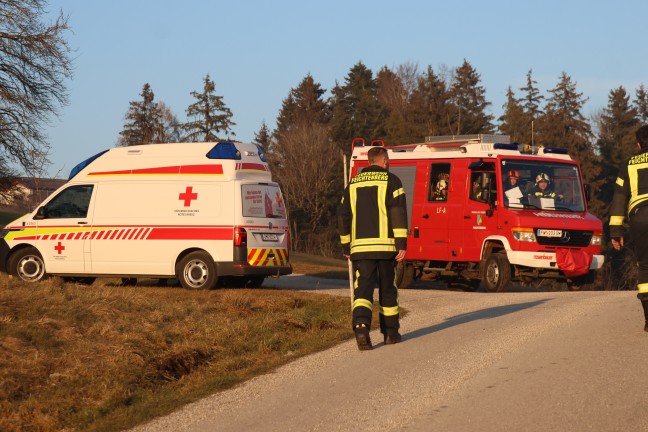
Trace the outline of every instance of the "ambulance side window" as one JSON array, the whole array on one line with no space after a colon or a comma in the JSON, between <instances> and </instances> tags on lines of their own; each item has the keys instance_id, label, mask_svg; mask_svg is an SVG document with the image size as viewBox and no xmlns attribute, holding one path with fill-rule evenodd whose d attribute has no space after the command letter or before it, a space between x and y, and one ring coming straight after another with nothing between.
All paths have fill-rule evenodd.
<instances>
[{"instance_id":1,"label":"ambulance side window","mask_svg":"<svg viewBox=\"0 0 648 432\"><path fill-rule=\"evenodd\" d=\"M428 200L430 202L443 202L447 201L448 195L450 188L450 171L451 165L448 163L436 163L431 165L430 174Z\"/></svg>"},{"instance_id":2,"label":"ambulance side window","mask_svg":"<svg viewBox=\"0 0 648 432\"><path fill-rule=\"evenodd\" d=\"M60 218L86 218L88 211L93 189L93 185L80 185L69 187L61 192L43 207L39 209L38 213L43 219Z\"/></svg>"}]
</instances>

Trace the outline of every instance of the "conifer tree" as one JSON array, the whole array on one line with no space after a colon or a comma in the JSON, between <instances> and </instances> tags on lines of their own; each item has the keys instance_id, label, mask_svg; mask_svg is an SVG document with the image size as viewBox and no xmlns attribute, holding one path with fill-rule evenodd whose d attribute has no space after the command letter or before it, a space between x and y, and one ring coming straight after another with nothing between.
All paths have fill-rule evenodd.
<instances>
[{"instance_id":1,"label":"conifer tree","mask_svg":"<svg viewBox=\"0 0 648 432\"><path fill-rule=\"evenodd\" d=\"M583 176L585 183L591 185L593 192L592 196L597 196L602 182L599 177L600 173L600 163L593 149L593 134L589 123L582 114L582 108L587 99L583 97L582 93L577 92L576 85L567 74L563 72L555 88L549 90L550 95L545 108L545 113L539 121L538 133L535 140L535 144L547 147L557 147L567 149L572 158L580 162ZM601 215L603 204L599 201L592 201L590 209L594 212Z\"/></svg>"},{"instance_id":2,"label":"conifer tree","mask_svg":"<svg viewBox=\"0 0 648 432\"><path fill-rule=\"evenodd\" d=\"M512 142L522 143L529 142L525 140L526 129L528 124L528 117L525 112L523 107L518 99L516 99L510 85L507 90L507 102L503 105L504 111L503 115L499 119L499 131L504 134L510 136Z\"/></svg>"},{"instance_id":3,"label":"conifer tree","mask_svg":"<svg viewBox=\"0 0 648 432\"><path fill-rule=\"evenodd\" d=\"M377 99L377 86L372 71L360 62L353 66L346 77L343 85L337 83L332 91L332 119L331 123L332 137L336 144L348 155L350 154L350 144L354 137L362 137L369 141L384 137L384 111Z\"/></svg>"},{"instance_id":4,"label":"conifer tree","mask_svg":"<svg viewBox=\"0 0 648 432\"><path fill-rule=\"evenodd\" d=\"M376 79L376 91L378 103L382 106L385 120L384 126L385 134L382 138L389 145L408 143L409 136L408 125L405 118L408 105L409 96L402 80L398 75L385 66L378 73Z\"/></svg>"},{"instance_id":5,"label":"conifer tree","mask_svg":"<svg viewBox=\"0 0 648 432\"><path fill-rule=\"evenodd\" d=\"M309 73L299 84L296 88L291 89L288 95L284 100L277 119L277 125L274 136L278 137L296 124L302 125L325 124L329 122L331 114L329 106L324 97L326 90L321 88L321 84L316 82Z\"/></svg>"},{"instance_id":6,"label":"conifer tree","mask_svg":"<svg viewBox=\"0 0 648 432\"><path fill-rule=\"evenodd\" d=\"M490 104L486 99L485 95L486 91L484 87L480 85L481 80L480 76L468 61L464 60L463 64L458 68L455 71L451 88L452 111L452 129L455 134L467 134L492 133L493 129L492 121L494 117L486 112L487 108Z\"/></svg>"},{"instance_id":7,"label":"conifer tree","mask_svg":"<svg viewBox=\"0 0 648 432\"><path fill-rule=\"evenodd\" d=\"M272 134L265 121L262 121L261 127L255 134L254 140L251 142L258 145L267 153L269 152L272 146Z\"/></svg>"},{"instance_id":8,"label":"conifer tree","mask_svg":"<svg viewBox=\"0 0 648 432\"><path fill-rule=\"evenodd\" d=\"M118 146L127 146L165 142L163 134L164 127L162 120L162 115L156 102L154 102L154 94L148 83L145 83L141 93L142 101L133 101L129 103L130 107L125 115L125 124L118 140Z\"/></svg>"},{"instance_id":9,"label":"conifer tree","mask_svg":"<svg viewBox=\"0 0 648 432\"><path fill-rule=\"evenodd\" d=\"M635 133L638 126L637 111L630 103L630 97L622 86L610 91L607 106L597 120L599 133L599 137L596 143L601 159L601 174L603 181L598 198L605 203L611 203L619 167L637 150L636 145Z\"/></svg>"},{"instance_id":10,"label":"conifer tree","mask_svg":"<svg viewBox=\"0 0 648 432\"><path fill-rule=\"evenodd\" d=\"M636 91L636 96L635 105L637 112L639 122L643 125L648 124L648 93L642 83Z\"/></svg>"},{"instance_id":11,"label":"conifer tree","mask_svg":"<svg viewBox=\"0 0 648 432\"><path fill-rule=\"evenodd\" d=\"M525 118L525 123L519 132L520 132L519 142L534 144L534 133L535 125L538 120L544 113L541 108L541 104L544 97L540 93L539 89L536 87L537 81L533 80L532 75L532 70L530 69L527 74L527 85L519 89L525 93L521 101Z\"/></svg>"},{"instance_id":12,"label":"conifer tree","mask_svg":"<svg viewBox=\"0 0 648 432\"><path fill-rule=\"evenodd\" d=\"M225 138L236 135L231 128L237 124L232 121L233 114L223 101L223 97L214 94L215 90L215 85L208 73L203 80L204 84L202 92L192 91L190 94L196 99L195 103L189 106L186 110L186 114L189 121L180 126L184 133L183 141L192 142L215 142L223 139L217 134L222 133Z\"/></svg>"},{"instance_id":13,"label":"conifer tree","mask_svg":"<svg viewBox=\"0 0 648 432\"><path fill-rule=\"evenodd\" d=\"M452 133L450 114L450 95L447 83L443 78L434 72L431 66L428 66L427 71L419 78L415 89L413 90L410 102L410 117L415 129L414 133L418 138L415 142L424 140L428 136L448 135Z\"/></svg>"},{"instance_id":14,"label":"conifer tree","mask_svg":"<svg viewBox=\"0 0 648 432\"><path fill-rule=\"evenodd\" d=\"M309 73L297 87L292 89L284 100L277 121L277 127L273 134L268 158L276 181L282 185L291 223L293 245L296 249L308 252L329 253L339 246L332 223L340 193L341 169L335 146L330 139L330 108L324 97L324 91ZM262 141L262 130L257 137L257 141Z\"/></svg>"}]
</instances>

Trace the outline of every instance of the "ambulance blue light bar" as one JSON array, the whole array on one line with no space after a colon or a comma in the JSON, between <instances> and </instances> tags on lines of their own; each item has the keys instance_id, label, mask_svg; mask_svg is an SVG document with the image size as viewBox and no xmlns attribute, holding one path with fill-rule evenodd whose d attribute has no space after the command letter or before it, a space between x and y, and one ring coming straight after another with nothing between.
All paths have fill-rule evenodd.
<instances>
[{"instance_id":1,"label":"ambulance blue light bar","mask_svg":"<svg viewBox=\"0 0 648 432\"><path fill-rule=\"evenodd\" d=\"M258 149L258 153L259 157L263 162L267 162L267 158L265 153L261 146L259 144L255 144Z\"/></svg>"},{"instance_id":2,"label":"ambulance blue light bar","mask_svg":"<svg viewBox=\"0 0 648 432\"><path fill-rule=\"evenodd\" d=\"M220 142L208 152L206 156L210 159L224 159L241 160L241 155L240 151L236 148L235 144L231 142Z\"/></svg>"},{"instance_id":3,"label":"ambulance blue light bar","mask_svg":"<svg viewBox=\"0 0 648 432\"><path fill-rule=\"evenodd\" d=\"M108 151L109 150L105 150L91 157L76 165L71 171L68 180L70 180L91 163L98 158Z\"/></svg>"},{"instance_id":4,"label":"ambulance blue light bar","mask_svg":"<svg viewBox=\"0 0 648 432\"><path fill-rule=\"evenodd\" d=\"M496 144L493 144L493 149L498 150L496 149L503 150L509 150L518 151L518 145L516 144L494 143Z\"/></svg>"}]
</instances>

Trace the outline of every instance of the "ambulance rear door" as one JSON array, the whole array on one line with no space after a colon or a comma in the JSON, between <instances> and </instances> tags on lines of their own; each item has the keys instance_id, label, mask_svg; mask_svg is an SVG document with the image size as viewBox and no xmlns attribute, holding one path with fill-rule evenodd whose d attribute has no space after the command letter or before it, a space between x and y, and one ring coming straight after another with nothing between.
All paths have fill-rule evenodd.
<instances>
[{"instance_id":1,"label":"ambulance rear door","mask_svg":"<svg viewBox=\"0 0 648 432\"><path fill-rule=\"evenodd\" d=\"M250 266L258 268L264 267L268 268L268 274L274 274L272 267L285 267L289 266L288 247L289 236L286 210L282 194L279 185L273 182L241 182L241 206L242 223L237 226L239 232L235 234L235 247L237 240L237 236L245 235L247 242L247 257L235 257L242 261L246 261Z\"/></svg>"}]
</instances>

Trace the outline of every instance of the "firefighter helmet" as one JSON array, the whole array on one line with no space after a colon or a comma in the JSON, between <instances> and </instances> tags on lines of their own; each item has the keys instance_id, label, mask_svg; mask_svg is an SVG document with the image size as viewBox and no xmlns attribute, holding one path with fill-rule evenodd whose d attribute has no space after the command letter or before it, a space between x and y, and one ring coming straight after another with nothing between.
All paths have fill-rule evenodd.
<instances>
[{"instance_id":1,"label":"firefighter helmet","mask_svg":"<svg viewBox=\"0 0 648 432\"><path fill-rule=\"evenodd\" d=\"M514 178L519 179L520 177L519 172L516 170L509 170L507 174L507 177L510 178Z\"/></svg>"},{"instance_id":2,"label":"firefighter helmet","mask_svg":"<svg viewBox=\"0 0 648 432\"><path fill-rule=\"evenodd\" d=\"M447 190L447 181L442 179L437 182L436 189L438 191Z\"/></svg>"},{"instance_id":3,"label":"firefighter helmet","mask_svg":"<svg viewBox=\"0 0 648 432\"><path fill-rule=\"evenodd\" d=\"M536 180L536 184L543 181L547 183L548 184L550 184L550 179L547 173L541 173L537 175Z\"/></svg>"}]
</instances>

